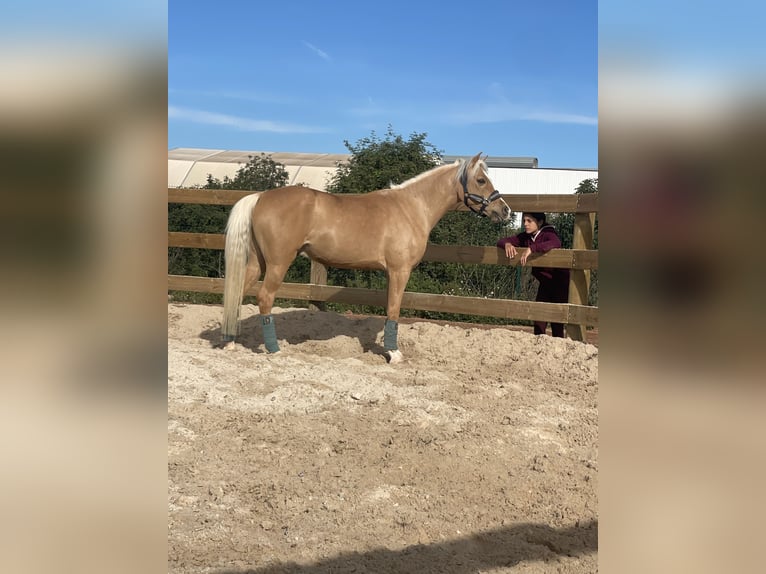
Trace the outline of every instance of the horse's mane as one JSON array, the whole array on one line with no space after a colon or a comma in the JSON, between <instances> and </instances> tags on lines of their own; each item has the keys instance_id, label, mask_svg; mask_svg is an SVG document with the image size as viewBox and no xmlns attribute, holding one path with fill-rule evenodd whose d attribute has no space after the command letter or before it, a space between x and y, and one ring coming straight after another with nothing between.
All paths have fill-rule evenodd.
<instances>
[{"instance_id":1,"label":"horse's mane","mask_svg":"<svg viewBox=\"0 0 766 574\"><path fill-rule=\"evenodd\" d=\"M397 189L401 188L406 187L431 175L435 172L441 170L445 170L454 166L459 163L465 164L466 162L463 160L457 160L452 164L448 164L437 166L431 169L421 173L399 184L393 185L395 184L390 185L390 189Z\"/></svg>"},{"instance_id":2,"label":"horse's mane","mask_svg":"<svg viewBox=\"0 0 766 574\"><path fill-rule=\"evenodd\" d=\"M444 170L458 166L456 177L457 181L461 181L468 175L467 172L469 163L463 159L458 159L451 164L440 165L411 178L399 184L390 184L389 189L397 189L409 186L431 175L435 172L440 170ZM485 161L480 159L474 166L474 173L480 169L487 173L487 167Z\"/></svg>"}]
</instances>

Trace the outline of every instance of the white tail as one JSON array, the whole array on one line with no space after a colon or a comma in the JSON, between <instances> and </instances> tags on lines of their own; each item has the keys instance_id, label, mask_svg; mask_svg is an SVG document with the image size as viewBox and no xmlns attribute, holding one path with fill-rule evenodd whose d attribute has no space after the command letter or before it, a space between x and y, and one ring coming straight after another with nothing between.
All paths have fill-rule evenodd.
<instances>
[{"instance_id":1,"label":"white tail","mask_svg":"<svg viewBox=\"0 0 766 574\"><path fill-rule=\"evenodd\" d=\"M232 341L238 333L238 325L243 295L247 263L250 256L254 254L255 246L252 239L252 215L254 207L260 197L260 193L254 193L239 200L232 209L226 225L225 254L224 307L222 326L222 341Z\"/></svg>"}]
</instances>

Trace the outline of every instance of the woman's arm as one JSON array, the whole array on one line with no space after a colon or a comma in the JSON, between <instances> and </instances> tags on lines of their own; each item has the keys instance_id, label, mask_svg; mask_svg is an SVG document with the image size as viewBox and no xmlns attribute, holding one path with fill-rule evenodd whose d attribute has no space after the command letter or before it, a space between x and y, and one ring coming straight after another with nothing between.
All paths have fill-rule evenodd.
<instances>
[{"instance_id":1,"label":"woman's arm","mask_svg":"<svg viewBox=\"0 0 766 574\"><path fill-rule=\"evenodd\" d=\"M528 242L529 235L524 232L519 234L501 239L497 243L498 248L504 249L506 256L510 259L514 258L517 254L516 247L520 247ZM530 251L526 250L522 257L521 263L523 264Z\"/></svg>"},{"instance_id":2,"label":"woman's arm","mask_svg":"<svg viewBox=\"0 0 766 574\"><path fill-rule=\"evenodd\" d=\"M526 234L525 233L521 233L514 236L506 237L499 240L496 245L499 248L505 248L506 244L510 244L516 247L522 246L521 236Z\"/></svg>"}]
</instances>

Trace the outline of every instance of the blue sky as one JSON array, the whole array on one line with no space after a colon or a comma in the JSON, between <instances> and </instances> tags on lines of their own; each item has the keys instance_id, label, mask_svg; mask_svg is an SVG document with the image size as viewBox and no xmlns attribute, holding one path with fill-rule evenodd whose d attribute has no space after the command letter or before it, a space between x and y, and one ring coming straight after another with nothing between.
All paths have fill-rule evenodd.
<instances>
[{"instance_id":1,"label":"blue sky","mask_svg":"<svg viewBox=\"0 0 766 574\"><path fill-rule=\"evenodd\" d=\"M597 3L591 0L518 2L504 0L473 3L392 0L387 2L285 0L281 2L228 1L208 2L170 0L168 7L168 148L191 147L242 150L347 153L344 140L354 143L374 132L383 137L389 124L398 135L426 132L428 141L447 154L466 155L481 152L493 156L537 156L540 167L598 167L597 125L598 55Z\"/></svg>"}]
</instances>

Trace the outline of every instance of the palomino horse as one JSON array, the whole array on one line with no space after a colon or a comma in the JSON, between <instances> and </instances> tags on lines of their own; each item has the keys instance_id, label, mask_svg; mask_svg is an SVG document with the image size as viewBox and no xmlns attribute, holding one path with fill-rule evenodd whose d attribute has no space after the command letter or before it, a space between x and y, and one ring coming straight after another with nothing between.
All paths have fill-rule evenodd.
<instances>
[{"instance_id":1,"label":"palomino horse","mask_svg":"<svg viewBox=\"0 0 766 574\"><path fill-rule=\"evenodd\" d=\"M270 352L279 352L272 310L275 295L292 261L301 253L327 266L343 268L385 270L387 277L387 318L384 328L384 347L390 364L403 360L397 344L398 322L403 294L412 270L424 256L430 231L446 213L463 203L476 213L500 221L510 220L511 211L489 179L486 164L478 153L470 160L436 167L398 185L364 194L333 194L299 186L283 187L246 196L234 205L226 226L224 306L222 332L223 342L233 341L237 332L243 292L260 278L261 272L265 269L265 276L257 295L266 349Z\"/></svg>"}]
</instances>

